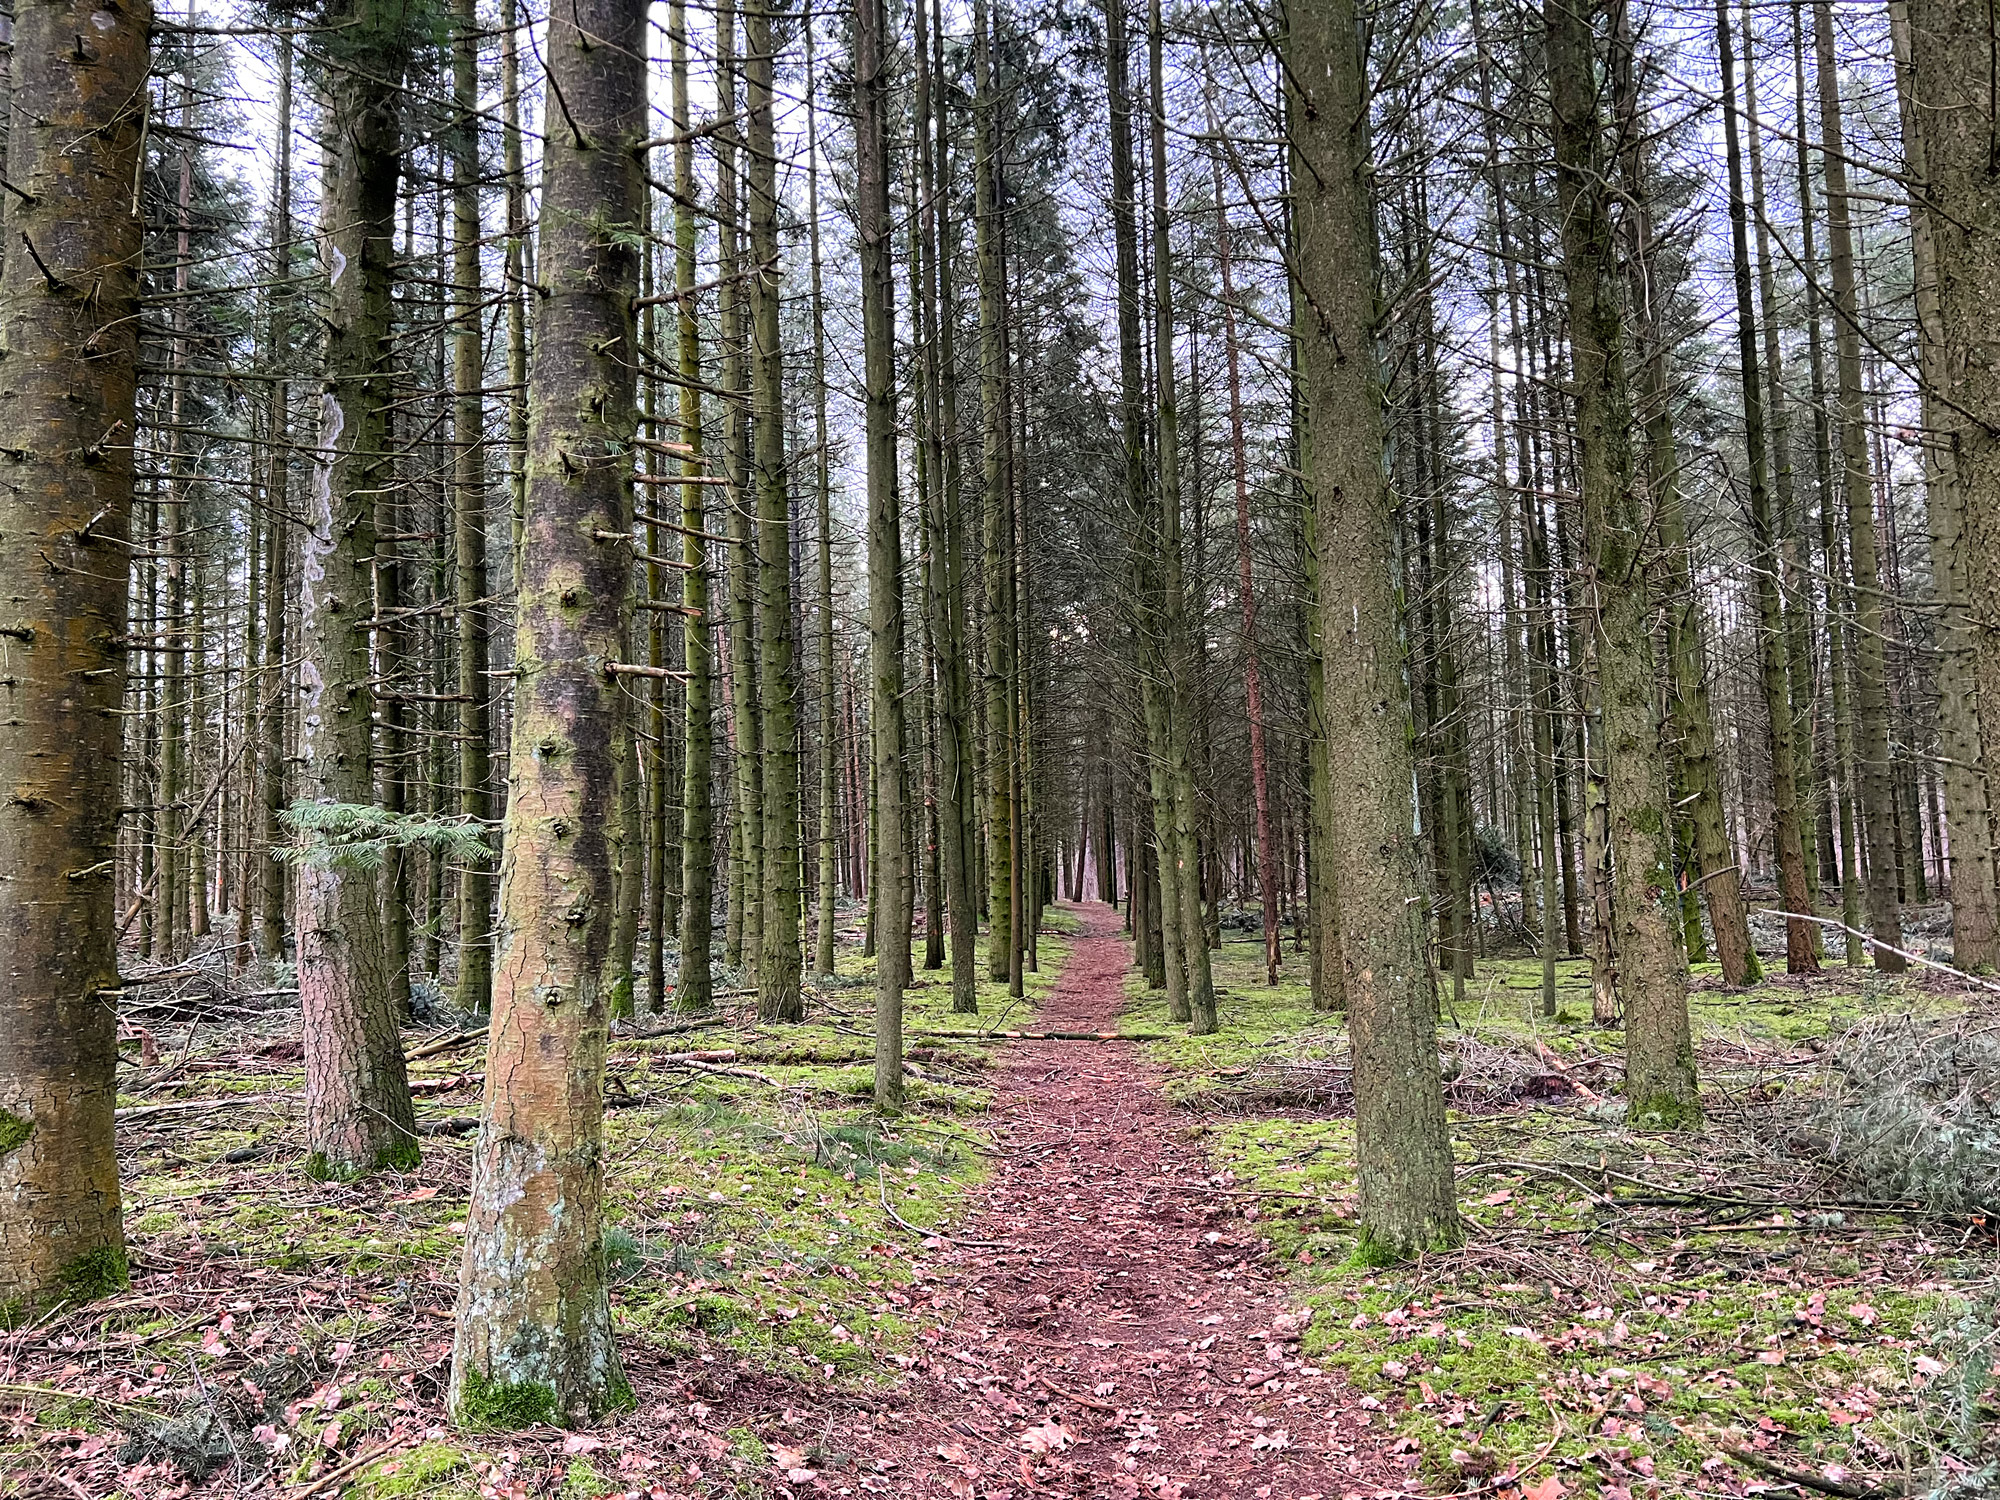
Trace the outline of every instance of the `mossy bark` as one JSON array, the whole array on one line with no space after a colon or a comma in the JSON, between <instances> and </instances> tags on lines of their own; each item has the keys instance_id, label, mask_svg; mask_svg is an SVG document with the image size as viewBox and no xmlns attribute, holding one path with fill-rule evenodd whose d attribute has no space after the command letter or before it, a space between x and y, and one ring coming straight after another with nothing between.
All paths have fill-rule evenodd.
<instances>
[{"instance_id":1,"label":"mossy bark","mask_svg":"<svg viewBox=\"0 0 2000 1500\"><path fill-rule=\"evenodd\" d=\"M602 1252L603 1074L613 971L613 827L629 765L628 698L610 672L629 631L632 610L631 481L637 424L635 320L643 194L636 144L647 135L644 12L618 0L582 0L550 18L541 255L545 291L529 396L528 491L515 654L517 673L488 1067L461 1276L449 1408L461 1424L527 1419L584 1422L631 1401L612 1337Z\"/></svg>"},{"instance_id":2,"label":"mossy bark","mask_svg":"<svg viewBox=\"0 0 2000 1500\"><path fill-rule=\"evenodd\" d=\"M1668 787L1659 713L1650 592L1645 586L1642 541L1651 525L1635 472L1612 222L1609 211L1610 141L1599 112L1593 53L1596 4L1580 10L1567 0L1548 0L1544 12L1571 343L1572 379L1593 658L1597 671L1619 988L1626 1024L1628 1101L1635 1120L1678 1126L1700 1119L1687 1002L1687 975L1666 821Z\"/></svg>"},{"instance_id":3,"label":"mossy bark","mask_svg":"<svg viewBox=\"0 0 2000 1500\"><path fill-rule=\"evenodd\" d=\"M1323 648L1340 669L1326 672L1326 756L1345 814L1331 822L1328 856L1338 887L1340 938L1353 1058L1360 1224L1373 1254L1400 1256L1455 1242L1461 1235L1436 1044L1437 995L1428 939L1428 882L1422 841L1414 826L1412 720L1394 577L1396 523L1384 462L1384 397L1377 343L1376 249L1365 72L1352 0L1331 0L1325 5L1295 8L1290 18L1291 135L1300 159L1297 180L1317 187L1296 197L1293 255L1301 393L1311 427L1309 486L1316 513Z\"/></svg>"},{"instance_id":4,"label":"mossy bark","mask_svg":"<svg viewBox=\"0 0 2000 1500\"><path fill-rule=\"evenodd\" d=\"M376 800L372 742L373 666L367 622L374 613L377 496L391 476L389 413L396 391L391 336L395 216L401 167L399 106L414 20L406 0L347 0L327 44L338 53L324 76L323 248L329 287L324 309L326 386L321 399L321 454L313 479L301 560L302 684L299 733L302 789L325 802L368 805ZM300 866L294 885L309 1161L315 1174L342 1177L414 1161L416 1141L378 871L324 859Z\"/></svg>"},{"instance_id":5,"label":"mossy bark","mask_svg":"<svg viewBox=\"0 0 2000 1500\"><path fill-rule=\"evenodd\" d=\"M1988 58L1993 39L1991 18L1969 7L1933 0L1908 0L1908 20L1898 26L1900 6L1892 6L1892 27L1906 33L1911 79L1904 92L1913 171L1926 186L1916 228L1918 306L1924 329L1925 431L1943 433L1929 453L1934 582L1943 603L1940 725L1946 737L1944 775L1951 855L1954 955L1960 966L1990 969L2000 958L2000 898L1995 889L2000 820L1996 820L1995 770L2000 768L2000 537L2000 359L1992 334L1992 313L2000 298L2000 181L1993 172L1992 144L2000 110Z\"/></svg>"},{"instance_id":6,"label":"mossy bark","mask_svg":"<svg viewBox=\"0 0 2000 1500\"><path fill-rule=\"evenodd\" d=\"M860 241L868 511L867 542L869 598L871 763L875 789L877 856L873 866L878 925L875 997L875 1104L889 1113L902 1107L902 1011L914 893L908 838L909 800L903 700L902 558L897 479L892 227L888 193L886 23L881 0L856 0L853 61L856 97L856 229Z\"/></svg>"},{"instance_id":7,"label":"mossy bark","mask_svg":"<svg viewBox=\"0 0 2000 1500\"><path fill-rule=\"evenodd\" d=\"M6 180L31 198L10 198L5 209L7 251L0 265L0 641L0 1002L0 1304L15 1320L124 1285L125 1264L114 1131L117 961L113 871L125 666L140 225L130 198L140 159L151 9L144 1L117 9L30 0L14 8L13 121L7 140Z\"/></svg>"}]
</instances>

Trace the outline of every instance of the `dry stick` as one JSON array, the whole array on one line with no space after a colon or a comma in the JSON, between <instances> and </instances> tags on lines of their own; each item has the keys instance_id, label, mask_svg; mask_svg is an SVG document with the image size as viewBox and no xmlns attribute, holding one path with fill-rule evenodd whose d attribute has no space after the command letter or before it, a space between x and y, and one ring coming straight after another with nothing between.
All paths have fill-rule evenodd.
<instances>
[{"instance_id":1,"label":"dry stick","mask_svg":"<svg viewBox=\"0 0 2000 1500\"><path fill-rule=\"evenodd\" d=\"M305 1500L368 1464L399 1449L411 1446L407 1443L386 1443L365 1451L352 1460L330 1471L301 1488L287 1492L286 1500Z\"/></svg>"},{"instance_id":2,"label":"dry stick","mask_svg":"<svg viewBox=\"0 0 2000 1500\"><path fill-rule=\"evenodd\" d=\"M1018 1248L1007 1242L976 1241L921 1228L910 1223L897 1213L888 1200L886 1186L886 1168L878 1162L878 1189L881 1205L889 1219L905 1231L920 1238L933 1238L971 1248L988 1248L1012 1250Z\"/></svg>"}]
</instances>

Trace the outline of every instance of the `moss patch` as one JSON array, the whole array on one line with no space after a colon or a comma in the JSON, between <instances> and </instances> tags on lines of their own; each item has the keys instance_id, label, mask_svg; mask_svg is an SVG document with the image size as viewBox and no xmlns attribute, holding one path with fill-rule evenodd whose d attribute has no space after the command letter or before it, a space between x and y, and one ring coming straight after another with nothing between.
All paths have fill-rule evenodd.
<instances>
[{"instance_id":1,"label":"moss patch","mask_svg":"<svg viewBox=\"0 0 2000 1500\"><path fill-rule=\"evenodd\" d=\"M0 1108L0 1157L4 1157L20 1147L33 1135L35 1127L32 1121Z\"/></svg>"},{"instance_id":2,"label":"moss patch","mask_svg":"<svg viewBox=\"0 0 2000 1500\"><path fill-rule=\"evenodd\" d=\"M558 1395L552 1386L538 1382L495 1382L476 1369L467 1369L454 1415L460 1425L470 1430L513 1431L539 1425L560 1425L562 1414Z\"/></svg>"}]
</instances>

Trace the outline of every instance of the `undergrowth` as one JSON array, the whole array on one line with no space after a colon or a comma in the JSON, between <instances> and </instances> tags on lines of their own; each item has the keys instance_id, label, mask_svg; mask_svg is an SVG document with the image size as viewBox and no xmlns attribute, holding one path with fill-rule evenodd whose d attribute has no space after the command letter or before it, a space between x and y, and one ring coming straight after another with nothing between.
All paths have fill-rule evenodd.
<instances>
[{"instance_id":1,"label":"undergrowth","mask_svg":"<svg viewBox=\"0 0 2000 1500\"><path fill-rule=\"evenodd\" d=\"M1557 1018L1539 1015L1540 964L1532 960L1483 961L1439 1030L1467 1243L1403 1266L1370 1266L1360 1250L1351 1110L1336 1091L1322 1107L1285 1109L1284 1080L1346 1068L1344 1018L1312 1012L1303 982L1265 988L1259 948L1233 944L1216 957L1217 985L1228 993L1222 1035L1145 1044L1212 1153L1216 1184L1232 1191L1312 1319L1299 1358L1345 1376L1372 1426L1416 1469L1412 1482L1436 1494L1478 1488L1504 1495L1554 1476L1562 1493L1608 1497L1799 1490L1788 1469L1842 1492L1975 1494L1991 1479L1994 1351L1991 1249L1965 1198L1889 1212L1867 1204L1910 1195L1912 1169L1946 1177L1986 1153L1986 1054L1948 1021L1966 997L1833 968L1819 981L1772 980L1745 994L1699 989L1691 996L1711 1123L1696 1136L1629 1131L1620 1118L1621 1034L1590 1024L1588 969L1565 965ZM1845 1172L1838 1152L1803 1161L1792 1123L1844 1121L1950 1117L1965 1139L1887 1135L1883 1161L1903 1163L1904 1176ZM1133 982L1127 1032L1162 1030L1163 1003ZM1882 1036L1902 1038L1898 1065L1883 1064Z\"/></svg>"}]
</instances>

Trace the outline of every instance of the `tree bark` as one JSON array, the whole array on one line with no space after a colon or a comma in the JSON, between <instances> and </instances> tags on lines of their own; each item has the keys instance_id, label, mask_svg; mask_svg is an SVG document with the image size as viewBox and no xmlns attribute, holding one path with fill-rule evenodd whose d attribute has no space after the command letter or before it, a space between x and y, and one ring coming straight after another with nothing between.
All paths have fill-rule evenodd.
<instances>
[{"instance_id":1,"label":"tree bark","mask_svg":"<svg viewBox=\"0 0 2000 1500\"><path fill-rule=\"evenodd\" d=\"M1697 1125L1701 1116L1686 998L1687 976L1666 827L1667 786L1658 712L1650 594L1644 583L1642 541L1648 527L1630 442L1631 416L1607 187L1609 172L1592 59L1595 3L1580 11L1568 0L1548 0L1544 14L1571 345L1579 483L1582 497L1593 652L1598 676L1619 989L1627 1032L1627 1103L1633 1125Z\"/></svg>"},{"instance_id":2,"label":"tree bark","mask_svg":"<svg viewBox=\"0 0 2000 1500\"><path fill-rule=\"evenodd\" d=\"M122 1288L128 1280L115 1150L117 938L114 880L126 643L141 225L132 194L141 161L152 8L23 0L14 8L13 123L6 144L6 179L22 194L5 207L7 252L0 271L0 612L9 682L0 728L0 871L0 1148L0 1326L14 1327L56 1304L87 1300Z\"/></svg>"},{"instance_id":3,"label":"tree bark","mask_svg":"<svg viewBox=\"0 0 2000 1500\"><path fill-rule=\"evenodd\" d=\"M300 735L301 779L321 802L354 806L376 803L371 725L373 667L368 631L377 548L376 497L391 480L390 412L396 395L391 341L394 226L400 168L400 90L408 61L412 21L405 0L348 0L342 11L342 67L326 75L322 232L329 278L322 429L302 561L303 677ZM310 1172L338 1177L415 1162L417 1145L387 946L378 872L329 850L304 859L294 881Z\"/></svg>"},{"instance_id":4,"label":"tree bark","mask_svg":"<svg viewBox=\"0 0 2000 1500\"><path fill-rule=\"evenodd\" d=\"M1913 221L1927 431L1934 584L1943 605L1940 680L1946 814L1950 838L1954 956L1961 968L1991 969L2000 956L2000 895L1996 895L1995 766L2000 757L2000 529L2000 369L1990 327L2000 288L2000 184L1994 176L1992 146L2000 109L1987 59L1994 44L1991 17L1935 0L1907 0L1908 21L1897 25L1900 6L1892 6L1892 38L1907 32L1906 155L1923 194Z\"/></svg>"},{"instance_id":5,"label":"tree bark","mask_svg":"<svg viewBox=\"0 0 2000 1500\"><path fill-rule=\"evenodd\" d=\"M855 0L854 71L856 98L856 227L860 243L866 413L871 751L877 814L876 890L878 929L875 998L875 1105L887 1114L902 1107L902 1013L913 890L907 850L907 788L903 705L901 547L897 481L892 226L889 210L886 123L888 80L884 52L886 23L881 0Z\"/></svg>"},{"instance_id":6,"label":"tree bark","mask_svg":"<svg viewBox=\"0 0 2000 1500\"><path fill-rule=\"evenodd\" d=\"M631 472L637 426L635 301L638 296L642 178L636 145L647 135L645 13L621 0L580 0L549 19L542 267L546 288L529 399L528 498L516 640L517 673L487 1082L474 1164L448 1407L468 1427L586 1422L632 1402L613 1341L601 1242L603 1072L614 970L613 826L624 781L633 774L626 694L608 669L629 637L633 595Z\"/></svg>"},{"instance_id":7,"label":"tree bark","mask_svg":"<svg viewBox=\"0 0 2000 1500\"><path fill-rule=\"evenodd\" d=\"M1847 539L1854 591L1853 691L1869 928L1874 966L1886 972L1901 972L1908 966L1898 951L1902 942L1896 887L1894 836L1895 817L1881 586L1861 371L1861 347L1839 79L1832 29L1831 0L1814 0L1815 41L1834 317L1839 437L1847 515Z\"/></svg>"},{"instance_id":8,"label":"tree bark","mask_svg":"<svg viewBox=\"0 0 2000 1500\"><path fill-rule=\"evenodd\" d=\"M1366 80L1352 0L1330 0L1291 12L1288 62L1291 138L1297 157L1293 250L1301 384L1311 435L1308 482L1318 514L1320 610L1325 647L1343 666L1326 674L1326 756L1343 792L1345 815L1331 821L1328 857L1338 883L1341 943L1354 1072L1362 1255L1394 1258L1457 1242L1461 1233L1436 1046L1437 999L1427 934L1428 884L1421 841L1413 826L1410 706L1392 577L1396 524L1384 467L1383 391L1376 347L1378 317Z\"/></svg>"}]
</instances>

